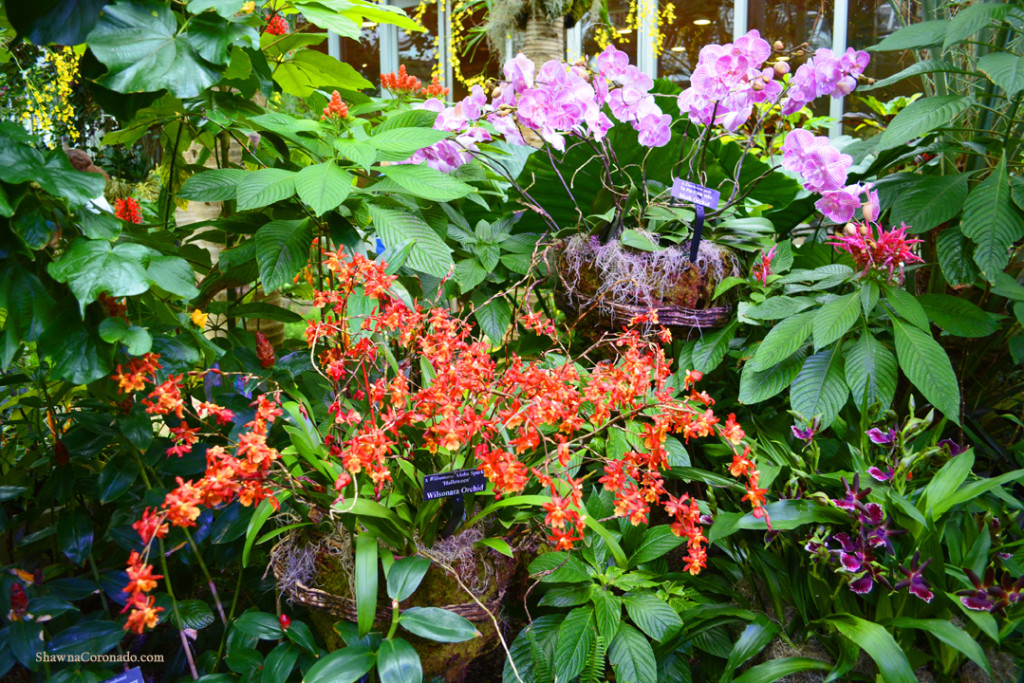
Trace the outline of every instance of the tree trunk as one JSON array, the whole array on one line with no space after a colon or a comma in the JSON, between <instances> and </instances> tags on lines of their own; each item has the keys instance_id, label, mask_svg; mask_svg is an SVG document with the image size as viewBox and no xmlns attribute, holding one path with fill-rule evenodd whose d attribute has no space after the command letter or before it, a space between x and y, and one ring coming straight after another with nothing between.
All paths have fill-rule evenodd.
<instances>
[{"instance_id":1,"label":"tree trunk","mask_svg":"<svg viewBox=\"0 0 1024 683\"><path fill-rule=\"evenodd\" d=\"M564 19L560 16L552 18L548 17L541 6L542 0L532 0L530 10L530 14L523 35L522 47L520 51L533 61L539 67L549 60L564 60L565 56L564 37Z\"/></svg>"}]
</instances>

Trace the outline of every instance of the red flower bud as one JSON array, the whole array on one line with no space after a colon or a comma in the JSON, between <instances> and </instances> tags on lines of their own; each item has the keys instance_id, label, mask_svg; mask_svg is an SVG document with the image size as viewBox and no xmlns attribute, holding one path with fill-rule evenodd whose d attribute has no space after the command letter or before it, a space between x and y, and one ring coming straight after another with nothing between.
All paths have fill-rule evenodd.
<instances>
[{"instance_id":1,"label":"red flower bud","mask_svg":"<svg viewBox=\"0 0 1024 683\"><path fill-rule=\"evenodd\" d=\"M8 616L13 621L21 621L28 612L29 599L24 588L20 583L14 583L11 587L10 595L11 609Z\"/></svg>"},{"instance_id":2,"label":"red flower bud","mask_svg":"<svg viewBox=\"0 0 1024 683\"><path fill-rule=\"evenodd\" d=\"M280 614L279 621L282 629L287 630L291 625L291 621L289 616L285 614Z\"/></svg>"},{"instance_id":3,"label":"red flower bud","mask_svg":"<svg viewBox=\"0 0 1024 683\"><path fill-rule=\"evenodd\" d=\"M60 466L64 466L68 464L69 460L69 450L63 442L59 440L55 442L53 450L56 462Z\"/></svg>"},{"instance_id":4,"label":"red flower bud","mask_svg":"<svg viewBox=\"0 0 1024 683\"><path fill-rule=\"evenodd\" d=\"M255 335L257 346L257 356L262 368L268 368L274 366L275 360L274 349L265 335L261 332L257 331Z\"/></svg>"}]
</instances>

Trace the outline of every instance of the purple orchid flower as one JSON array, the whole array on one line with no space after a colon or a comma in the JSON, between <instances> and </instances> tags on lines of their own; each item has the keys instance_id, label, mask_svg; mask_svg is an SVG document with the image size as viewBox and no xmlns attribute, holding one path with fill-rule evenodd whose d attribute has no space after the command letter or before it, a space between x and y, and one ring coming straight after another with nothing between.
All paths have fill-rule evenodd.
<instances>
[{"instance_id":1,"label":"purple orchid flower","mask_svg":"<svg viewBox=\"0 0 1024 683\"><path fill-rule=\"evenodd\" d=\"M892 466L888 466L884 471L876 466L872 466L867 469L869 475L880 482L886 482L891 480L895 474L895 468Z\"/></svg>"},{"instance_id":2,"label":"purple orchid flower","mask_svg":"<svg viewBox=\"0 0 1024 683\"><path fill-rule=\"evenodd\" d=\"M892 444L896 438L896 430L891 427L888 431L884 431L876 427L870 429L865 432L871 442L880 445Z\"/></svg>"},{"instance_id":3,"label":"purple orchid flower","mask_svg":"<svg viewBox=\"0 0 1024 683\"><path fill-rule=\"evenodd\" d=\"M872 488L860 489L859 484L859 474L855 474L852 486L843 478L841 479L845 489L845 494L844 498L831 500L838 507L842 509L853 511L857 509L857 503L869 494Z\"/></svg>"},{"instance_id":4,"label":"purple orchid flower","mask_svg":"<svg viewBox=\"0 0 1024 683\"><path fill-rule=\"evenodd\" d=\"M810 443L814 438L816 431L813 424L802 430L795 425L791 425L791 431L794 437L802 440L806 443Z\"/></svg>"},{"instance_id":5,"label":"purple orchid flower","mask_svg":"<svg viewBox=\"0 0 1024 683\"><path fill-rule=\"evenodd\" d=\"M923 575L924 570L931 563L932 557L919 564L920 552L916 551L911 561L909 569L900 564L899 570L907 577L894 585L897 590L907 587L912 594L927 603L930 603L934 596L930 585Z\"/></svg>"},{"instance_id":6,"label":"purple orchid flower","mask_svg":"<svg viewBox=\"0 0 1024 683\"><path fill-rule=\"evenodd\" d=\"M941 447L945 445L949 447L951 457L958 455L964 452L969 448L969 444L962 445L958 444L950 438L946 438L939 441L937 445Z\"/></svg>"}]
</instances>

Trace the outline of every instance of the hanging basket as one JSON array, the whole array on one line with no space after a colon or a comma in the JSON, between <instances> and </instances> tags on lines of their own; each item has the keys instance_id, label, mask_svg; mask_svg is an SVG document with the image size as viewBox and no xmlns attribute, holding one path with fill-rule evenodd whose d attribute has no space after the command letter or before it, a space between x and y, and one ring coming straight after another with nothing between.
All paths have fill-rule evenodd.
<instances>
[{"instance_id":1,"label":"hanging basket","mask_svg":"<svg viewBox=\"0 0 1024 683\"><path fill-rule=\"evenodd\" d=\"M720 328L731 319L733 308L728 304L711 305L715 288L724 278L739 275L738 261L730 250L706 241L701 242L696 263L691 263L687 257L688 244L649 253L634 249L615 240L602 245L596 237L576 236L555 247L558 280L555 293L556 304L572 321L603 329L618 329L636 317L656 310L659 324L688 331Z\"/></svg>"}]
</instances>

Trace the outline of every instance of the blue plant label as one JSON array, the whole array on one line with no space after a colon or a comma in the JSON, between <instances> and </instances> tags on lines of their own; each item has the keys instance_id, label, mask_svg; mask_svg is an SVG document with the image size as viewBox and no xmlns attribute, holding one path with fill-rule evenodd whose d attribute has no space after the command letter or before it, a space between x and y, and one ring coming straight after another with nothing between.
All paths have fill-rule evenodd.
<instances>
[{"instance_id":1,"label":"blue plant label","mask_svg":"<svg viewBox=\"0 0 1024 683\"><path fill-rule=\"evenodd\" d=\"M460 496L466 494L483 492L486 487L486 477L482 471L471 469L427 475L424 480L424 499L429 500Z\"/></svg>"},{"instance_id":2,"label":"blue plant label","mask_svg":"<svg viewBox=\"0 0 1024 683\"><path fill-rule=\"evenodd\" d=\"M143 676L139 667L135 667L103 682L104 683L145 683Z\"/></svg>"},{"instance_id":3,"label":"blue plant label","mask_svg":"<svg viewBox=\"0 0 1024 683\"><path fill-rule=\"evenodd\" d=\"M674 198L703 206L712 209L717 209L721 192L691 182L676 178L673 183L671 193Z\"/></svg>"}]
</instances>

